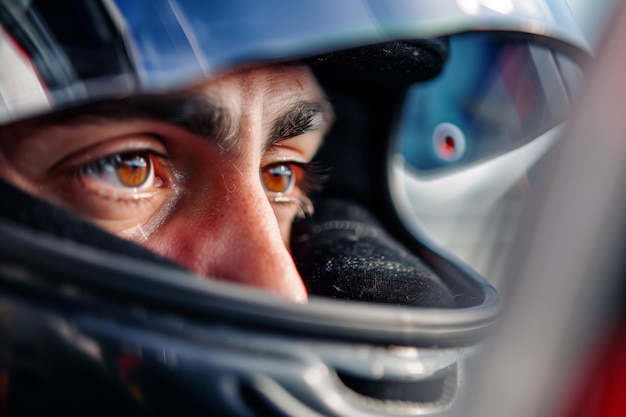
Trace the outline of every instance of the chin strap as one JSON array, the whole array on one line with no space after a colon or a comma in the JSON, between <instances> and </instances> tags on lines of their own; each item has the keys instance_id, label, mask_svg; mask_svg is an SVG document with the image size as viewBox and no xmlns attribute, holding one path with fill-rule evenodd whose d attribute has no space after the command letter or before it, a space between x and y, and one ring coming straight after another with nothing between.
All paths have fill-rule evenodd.
<instances>
[{"instance_id":1,"label":"chin strap","mask_svg":"<svg viewBox=\"0 0 626 417\"><path fill-rule=\"evenodd\" d=\"M316 214L310 218L297 222L293 225L291 247L296 264L310 293L334 298L428 307L451 308L455 307L452 293L439 278L420 260L387 234L373 216L364 208L352 202L338 199L316 201Z\"/></svg>"}]
</instances>

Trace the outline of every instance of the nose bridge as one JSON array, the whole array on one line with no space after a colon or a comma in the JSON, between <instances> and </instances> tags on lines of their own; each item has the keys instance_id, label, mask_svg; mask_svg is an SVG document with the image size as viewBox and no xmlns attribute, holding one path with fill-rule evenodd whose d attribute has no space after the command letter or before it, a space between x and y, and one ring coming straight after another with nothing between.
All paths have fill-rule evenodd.
<instances>
[{"instance_id":1,"label":"nose bridge","mask_svg":"<svg viewBox=\"0 0 626 417\"><path fill-rule=\"evenodd\" d=\"M213 243L220 248L212 266L212 272L218 278L242 283L262 288L297 301L303 301L307 298L304 286L295 266L292 258L281 237L279 226L271 206L260 183L249 178L244 178L224 188L223 202L217 210L217 220L214 224L220 231L212 235L221 241Z\"/></svg>"},{"instance_id":2,"label":"nose bridge","mask_svg":"<svg viewBox=\"0 0 626 417\"><path fill-rule=\"evenodd\" d=\"M223 205L224 210L221 214L228 224L232 238L242 248L255 249L259 252L280 252L283 245L277 223L266 195L255 190L249 190L254 187L241 188L238 193L232 193L227 204Z\"/></svg>"}]
</instances>

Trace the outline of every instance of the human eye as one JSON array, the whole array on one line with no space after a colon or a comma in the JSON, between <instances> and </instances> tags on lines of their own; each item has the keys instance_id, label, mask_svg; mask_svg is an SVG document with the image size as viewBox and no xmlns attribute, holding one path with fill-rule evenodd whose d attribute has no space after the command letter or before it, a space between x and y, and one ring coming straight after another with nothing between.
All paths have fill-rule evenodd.
<instances>
[{"instance_id":1,"label":"human eye","mask_svg":"<svg viewBox=\"0 0 626 417\"><path fill-rule=\"evenodd\" d=\"M77 150L61 161L51 173L57 186L50 191L59 190L60 201L63 205L113 233L125 233L138 227L146 231L152 223L167 216L175 201L182 185L175 174L175 170L167 149L161 141L146 135L134 135L99 143L95 146Z\"/></svg>"},{"instance_id":2,"label":"human eye","mask_svg":"<svg viewBox=\"0 0 626 417\"><path fill-rule=\"evenodd\" d=\"M262 183L268 196L269 201L275 205L294 206L297 208L297 216L302 217L313 214L313 207L308 195L312 192L320 189L325 178L325 172L318 164L309 162L282 161L269 164L261 168L260 172Z\"/></svg>"},{"instance_id":3,"label":"human eye","mask_svg":"<svg viewBox=\"0 0 626 417\"><path fill-rule=\"evenodd\" d=\"M156 154L145 151L119 154L105 157L83 166L79 168L77 172L83 181L92 181L102 186L118 192L116 193L125 192L134 194L163 186L164 182L163 178L155 174Z\"/></svg>"}]
</instances>

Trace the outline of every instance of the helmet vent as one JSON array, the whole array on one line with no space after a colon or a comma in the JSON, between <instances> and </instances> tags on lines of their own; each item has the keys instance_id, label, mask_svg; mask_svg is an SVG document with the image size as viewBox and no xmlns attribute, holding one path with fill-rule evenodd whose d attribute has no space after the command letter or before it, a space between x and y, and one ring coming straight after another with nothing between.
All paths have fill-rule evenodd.
<instances>
[{"instance_id":1,"label":"helmet vent","mask_svg":"<svg viewBox=\"0 0 626 417\"><path fill-rule=\"evenodd\" d=\"M347 388L357 394L362 399L383 401L385 406L390 406L395 402L399 404L407 405L411 404L424 406L441 407L450 404L457 391L457 365L452 365L435 373L426 379L412 380L393 380L388 378L372 379L358 377L341 372L336 373L339 378Z\"/></svg>"}]
</instances>

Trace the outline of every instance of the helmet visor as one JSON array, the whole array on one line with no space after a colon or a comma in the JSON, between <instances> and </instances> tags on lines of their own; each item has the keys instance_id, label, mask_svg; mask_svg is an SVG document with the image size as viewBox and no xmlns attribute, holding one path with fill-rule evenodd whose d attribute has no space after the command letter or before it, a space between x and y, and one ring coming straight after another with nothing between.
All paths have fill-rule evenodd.
<instances>
[{"instance_id":1,"label":"helmet visor","mask_svg":"<svg viewBox=\"0 0 626 417\"><path fill-rule=\"evenodd\" d=\"M364 0L296 2L242 0L235 2L213 2L186 0L160 2L143 1L74 2L62 11L57 5L43 1L11 1L0 4L0 43L3 47L3 62L9 62L14 71L5 71L0 78L0 121L11 121L41 112L105 97L113 97L137 92L148 93L181 88L234 66L253 62L296 59L354 47L400 39L425 39L478 28L527 32L558 38L576 45L582 45L580 34L568 12L552 4L541 7L511 1L507 11L485 6L473 6L454 0L432 2L396 1L386 4ZM67 25L68 19L76 24Z\"/></svg>"}]
</instances>

